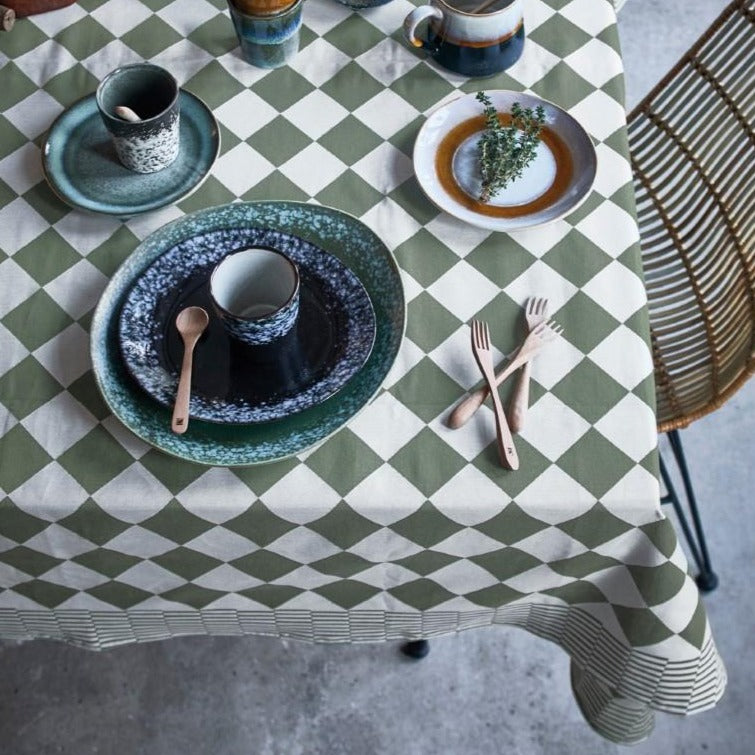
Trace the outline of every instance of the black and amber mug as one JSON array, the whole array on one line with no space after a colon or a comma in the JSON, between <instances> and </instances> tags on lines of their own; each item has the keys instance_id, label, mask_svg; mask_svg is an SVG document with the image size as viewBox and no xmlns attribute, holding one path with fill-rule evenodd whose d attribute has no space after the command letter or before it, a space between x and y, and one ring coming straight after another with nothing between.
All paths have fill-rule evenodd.
<instances>
[{"instance_id":1,"label":"black and amber mug","mask_svg":"<svg viewBox=\"0 0 755 755\"><path fill-rule=\"evenodd\" d=\"M109 73L101 82L96 91L96 103L103 122L111 136L119 160L126 168L139 173L152 173L163 169L171 164L178 156L180 145L179 123L180 119L179 88L175 79L167 70L150 63L137 63L121 67ZM127 120L117 114L120 107L130 110L135 120Z\"/></svg>"},{"instance_id":2,"label":"black and amber mug","mask_svg":"<svg viewBox=\"0 0 755 755\"><path fill-rule=\"evenodd\" d=\"M403 25L405 37L410 44L426 51L442 66L452 71L471 77L491 76L512 66L519 58L523 49L525 37L522 6L523 0L430 0L429 4L415 8L406 18ZM425 21L429 22L425 39L417 35L418 27Z\"/></svg>"}]
</instances>

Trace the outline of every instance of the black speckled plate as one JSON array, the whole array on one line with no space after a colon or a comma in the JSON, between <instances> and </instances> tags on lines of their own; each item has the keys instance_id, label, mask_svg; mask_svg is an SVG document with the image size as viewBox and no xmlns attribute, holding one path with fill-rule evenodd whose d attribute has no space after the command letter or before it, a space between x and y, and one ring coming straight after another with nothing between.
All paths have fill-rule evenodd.
<instances>
[{"instance_id":1,"label":"black speckled plate","mask_svg":"<svg viewBox=\"0 0 755 755\"><path fill-rule=\"evenodd\" d=\"M141 275L126 297L119 320L120 349L130 374L145 391L163 405L173 406L183 351L181 340L175 326L176 315L187 305L203 306L211 317L209 327L195 348L190 415L197 419L226 424L248 424L280 419L318 404L337 392L367 361L375 339L376 325L371 299L357 277L335 257L303 239L277 231L257 228L238 228L201 234L179 243L163 254ZM209 276L216 263L234 251L251 246L270 246L281 250L298 264L301 278L300 314L295 327L283 338L267 346L248 346L230 337L212 310L209 294Z\"/></svg>"}]
</instances>

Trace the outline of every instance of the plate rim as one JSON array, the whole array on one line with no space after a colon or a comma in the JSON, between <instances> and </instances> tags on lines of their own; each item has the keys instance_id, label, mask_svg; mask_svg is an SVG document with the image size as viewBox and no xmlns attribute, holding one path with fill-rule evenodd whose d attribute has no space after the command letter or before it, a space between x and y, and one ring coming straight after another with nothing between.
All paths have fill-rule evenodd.
<instances>
[{"instance_id":1,"label":"plate rim","mask_svg":"<svg viewBox=\"0 0 755 755\"><path fill-rule=\"evenodd\" d=\"M91 215L102 215L119 218L129 218L155 211L165 207L174 205L190 196L200 188L208 178L220 153L221 145L221 135L218 122L213 112L201 97L183 88L179 88L180 98L191 98L197 102L200 110L204 111L213 127L211 131L211 138L214 142L214 152L204 172L196 183L192 185L182 194L170 200L147 204L124 206L118 209L111 203L108 209L97 209L87 204L83 204L70 197L58 184L52 173L48 155L51 136L61 121L77 107L85 105L88 100L95 101L95 93L85 94L59 113L44 134L40 147L42 170L45 181L56 197L68 206Z\"/></svg>"},{"instance_id":2,"label":"plate rim","mask_svg":"<svg viewBox=\"0 0 755 755\"><path fill-rule=\"evenodd\" d=\"M526 96L558 111L575 123L584 134L589 145L592 169L592 176L584 195L568 208L551 218L527 224L514 223L508 218L496 218L480 215L476 222L453 211L447 207L442 206L426 188L417 169L417 154L420 147L421 137L425 134L431 120L434 116L445 109L450 108L462 100L475 97L475 93L462 93L433 108L427 115L415 138L412 154L412 163L415 177L425 197L442 212L468 225L491 231L508 233L542 227L562 219L578 209L592 193L597 176L597 152L593 139L583 125L564 108L553 102L532 93L506 89L483 89L487 95L499 93L516 96Z\"/></svg>"},{"instance_id":3,"label":"plate rim","mask_svg":"<svg viewBox=\"0 0 755 755\"><path fill-rule=\"evenodd\" d=\"M148 445L171 457L204 467L218 466L223 467L248 468L283 461L308 452L321 445L341 430L367 408L381 391L386 380L397 359L406 336L407 318L407 303L402 272L393 252L376 232L353 214L337 208L292 200L257 200L224 204L201 209L165 224L143 239L114 273L99 300L91 322L89 341L92 371L98 391L112 415L132 434ZM108 323L105 311L105 295L118 281L118 275L138 251L155 233L219 209L246 206L251 208L280 207L306 208L310 211L321 209L344 217L367 230L383 247L386 261L399 283L398 297L400 302L400 326L394 335L396 343L380 380L352 414L320 437L302 446L270 458L238 459L218 461L205 458L196 458L186 451L175 450L148 437L144 431L137 431L115 405L103 380L101 363L106 360L98 351L98 337L103 339L103 352L106 346ZM185 436L176 436L181 441Z\"/></svg>"},{"instance_id":4,"label":"plate rim","mask_svg":"<svg viewBox=\"0 0 755 755\"><path fill-rule=\"evenodd\" d=\"M325 255L332 260L331 264L338 266L352 277L356 284L353 289L361 297L368 308L370 324L369 346L361 350L358 359L358 365L347 378L336 383L335 387L330 388L328 393L305 406L280 414L259 419L237 419L230 421L209 418L207 414L203 416L190 412L190 419L222 425L248 425L274 421L294 415L326 400L342 389L350 379L356 375L367 362L374 346L377 330L377 321L372 300L358 276L344 263L334 255L317 245L292 233L257 226L243 229L257 231L261 233L275 233L303 243L308 249L308 254ZM146 387L124 353L123 346L123 325L127 304L139 283L148 272L161 261L166 254L177 248L178 244L167 249L144 269L133 282L125 296L118 317L118 329L121 351L126 369L146 394L166 408L172 410L172 403L157 396L156 392ZM307 390L328 381L336 367L332 367L327 373L309 385ZM244 411L244 407L234 403L232 407L238 412ZM275 405L279 405L294 396L290 396L285 399L278 400ZM309 269L312 277L323 280ZM207 403L213 400L209 397L205 397ZM150 347L154 350L154 343L150 343ZM208 231L208 233L216 233L219 231ZM169 372L161 365L162 370ZM339 297L340 301L343 305L343 299Z\"/></svg>"}]
</instances>

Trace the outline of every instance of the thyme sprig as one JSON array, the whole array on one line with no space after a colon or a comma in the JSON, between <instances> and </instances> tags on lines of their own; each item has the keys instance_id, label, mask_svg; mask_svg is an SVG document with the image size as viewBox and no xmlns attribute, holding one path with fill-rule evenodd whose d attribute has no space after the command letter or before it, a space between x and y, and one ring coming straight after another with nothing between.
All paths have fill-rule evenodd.
<instances>
[{"instance_id":1,"label":"thyme sprig","mask_svg":"<svg viewBox=\"0 0 755 755\"><path fill-rule=\"evenodd\" d=\"M511 122L504 126L499 119L498 112L485 92L479 91L475 98L484 105L485 127L478 146L479 164L482 177L482 190L479 198L481 202L487 202L510 183L521 177L524 170L534 159L545 119L545 112L542 106L538 106L534 109L521 107L520 103L516 102L511 107Z\"/></svg>"}]
</instances>

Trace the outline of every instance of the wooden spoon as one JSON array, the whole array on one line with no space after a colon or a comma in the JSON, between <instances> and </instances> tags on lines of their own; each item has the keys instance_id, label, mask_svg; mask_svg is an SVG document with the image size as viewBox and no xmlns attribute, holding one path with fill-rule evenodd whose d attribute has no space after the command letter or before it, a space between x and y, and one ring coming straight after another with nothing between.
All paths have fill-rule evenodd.
<instances>
[{"instance_id":1,"label":"wooden spoon","mask_svg":"<svg viewBox=\"0 0 755 755\"><path fill-rule=\"evenodd\" d=\"M183 434L187 429L189 422L189 412L193 351L198 340L207 327L209 320L207 312L200 307L193 306L184 309L177 315L176 326L183 339L184 351L181 371L173 414L171 429L178 434Z\"/></svg>"},{"instance_id":2,"label":"wooden spoon","mask_svg":"<svg viewBox=\"0 0 755 755\"><path fill-rule=\"evenodd\" d=\"M116 106L114 109L115 115L116 115L123 120L130 122L141 122L142 119L130 108L126 106Z\"/></svg>"}]
</instances>

